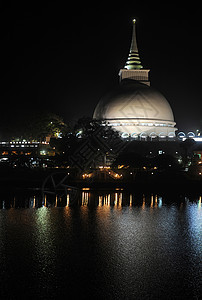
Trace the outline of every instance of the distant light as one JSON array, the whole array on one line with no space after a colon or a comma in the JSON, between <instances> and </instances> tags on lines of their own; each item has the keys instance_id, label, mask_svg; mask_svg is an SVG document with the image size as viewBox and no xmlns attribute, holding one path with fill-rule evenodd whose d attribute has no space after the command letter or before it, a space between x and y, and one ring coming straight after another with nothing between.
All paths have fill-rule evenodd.
<instances>
[{"instance_id":1,"label":"distant light","mask_svg":"<svg viewBox=\"0 0 202 300\"><path fill-rule=\"evenodd\" d=\"M180 132L177 134L178 138L183 139L185 138L186 140L185 136L186 137L185 133L184 132Z\"/></svg>"},{"instance_id":2,"label":"distant light","mask_svg":"<svg viewBox=\"0 0 202 300\"><path fill-rule=\"evenodd\" d=\"M40 155L46 155L46 151L45 150L41 150L40 153Z\"/></svg>"},{"instance_id":3,"label":"distant light","mask_svg":"<svg viewBox=\"0 0 202 300\"><path fill-rule=\"evenodd\" d=\"M81 136L83 132L82 130L81 130L77 132L76 135L77 138L81 138L83 136Z\"/></svg>"},{"instance_id":4,"label":"distant light","mask_svg":"<svg viewBox=\"0 0 202 300\"><path fill-rule=\"evenodd\" d=\"M189 132L187 135L188 138L194 138L195 136L194 132Z\"/></svg>"},{"instance_id":5,"label":"distant light","mask_svg":"<svg viewBox=\"0 0 202 300\"><path fill-rule=\"evenodd\" d=\"M7 161L8 159L6 156L5 158L1 158L0 161Z\"/></svg>"},{"instance_id":6,"label":"distant light","mask_svg":"<svg viewBox=\"0 0 202 300\"><path fill-rule=\"evenodd\" d=\"M202 137L196 136L192 139L195 140L197 142L202 142ZM181 140L185 141L187 138L185 137Z\"/></svg>"},{"instance_id":7,"label":"distant light","mask_svg":"<svg viewBox=\"0 0 202 300\"><path fill-rule=\"evenodd\" d=\"M202 137L198 137L198 136L194 138L194 140L199 142L202 141Z\"/></svg>"},{"instance_id":8,"label":"distant light","mask_svg":"<svg viewBox=\"0 0 202 300\"><path fill-rule=\"evenodd\" d=\"M123 133L122 133L121 137L124 138L128 138L129 136L129 134L125 132Z\"/></svg>"},{"instance_id":9,"label":"distant light","mask_svg":"<svg viewBox=\"0 0 202 300\"><path fill-rule=\"evenodd\" d=\"M136 19L133 19L133 23L135 24L136 23Z\"/></svg>"},{"instance_id":10,"label":"distant light","mask_svg":"<svg viewBox=\"0 0 202 300\"><path fill-rule=\"evenodd\" d=\"M171 132L168 134L169 139L170 138L174 138L175 137L175 133Z\"/></svg>"}]
</instances>

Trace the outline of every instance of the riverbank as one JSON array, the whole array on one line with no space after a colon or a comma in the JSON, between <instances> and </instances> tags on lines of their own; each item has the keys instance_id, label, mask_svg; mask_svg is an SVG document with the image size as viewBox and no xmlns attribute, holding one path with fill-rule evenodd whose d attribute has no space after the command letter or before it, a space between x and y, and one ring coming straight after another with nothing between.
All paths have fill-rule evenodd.
<instances>
[{"instance_id":1,"label":"riverbank","mask_svg":"<svg viewBox=\"0 0 202 300\"><path fill-rule=\"evenodd\" d=\"M183 192L184 191L193 191L202 192L202 178L200 177L196 178L192 177L184 172L180 172L176 173L172 172L164 172L153 174L141 173L137 174L135 178L126 178L114 180L103 179L103 180L98 179L94 178L95 179L86 180L78 179L74 174L74 176L66 169L23 169L1 168L0 171L0 186L1 190L31 189L40 190L42 189L45 181L51 176L55 174L61 174L61 180L65 179L64 184L72 186L83 189L84 188L100 189L101 188L120 188L132 190L141 190L162 192L167 191L172 191L174 190Z\"/></svg>"}]
</instances>

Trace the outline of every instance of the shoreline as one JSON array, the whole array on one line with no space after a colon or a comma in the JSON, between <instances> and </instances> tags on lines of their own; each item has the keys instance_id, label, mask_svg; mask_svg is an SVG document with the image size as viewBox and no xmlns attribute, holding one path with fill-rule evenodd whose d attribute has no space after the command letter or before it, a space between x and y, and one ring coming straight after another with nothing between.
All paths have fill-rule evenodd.
<instances>
[{"instance_id":1,"label":"shoreline","mask_svg":"<svg viewBox=\"0 0 202 300\"><path fill-rule=\"evenodd\" d=\"M202 192L202 178L197 179L184 174L164 172L164 173L153 175L155 176L147 175L136 176L134 179L110 180L85 180L74 178L70 176L66 182L67 185L80 189L90 188L93 189L114 189L118 188L126 190L148 191L152 192L153 191L162 192L166 191L169 192L173 192L174 190L178 192ZM1 168L0 173L0 187L2 191L31 190L37 190L42 191L43 184L46 179L52 174L58 174L63 171L65 175L66 170L62 169L63 170L59 169L56 171L52 169L44 170L38 169L34 170L26 169L8 169L2 170Z\"/></svg>"}]
</instances>

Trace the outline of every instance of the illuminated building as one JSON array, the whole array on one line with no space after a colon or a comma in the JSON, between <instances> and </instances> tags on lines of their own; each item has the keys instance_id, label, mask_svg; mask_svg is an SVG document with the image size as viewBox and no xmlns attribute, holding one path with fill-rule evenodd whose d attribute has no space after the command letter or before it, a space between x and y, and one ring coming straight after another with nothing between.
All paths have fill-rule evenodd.
<instances>
[{"instance_id":1,"label":"illuminated building","mask_svg":"<svg viewBox=\"0 0 202 300\"><path fill-rule=\"evenodd\" d=\"M93 118L101 121L120 133L122 137L142 138L143 139L149 137L152 139L157 137L162 138L166 137L171 138L175 137L175 131L176 131L174 118L172 110L168 102L160 92L150 86L149 75L150 69L144 69L140 60L136 39L136 21L133 19L133 29L132 40L129 55L124 68L119 71L120 82L119 86L101 99L97 105L94 112Z\"/></svg>"}]
</instances>

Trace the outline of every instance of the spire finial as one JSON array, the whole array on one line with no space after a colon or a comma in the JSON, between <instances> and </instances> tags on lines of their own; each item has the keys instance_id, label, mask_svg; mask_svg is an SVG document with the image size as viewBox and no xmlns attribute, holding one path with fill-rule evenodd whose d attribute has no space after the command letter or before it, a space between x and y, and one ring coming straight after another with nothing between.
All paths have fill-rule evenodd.
<instances>
[{"instance_id":1,"label":"spire finial","mask_svg":"<svg viewBox=\"0 0 202 300\"><path fill-rule=\"evenodd\" d=\"M142 69L143 67L140 60L137 46L136 35L136 30L135 26L136 22L136 19L134 19L132 20L133 24L133 31L131 45L128 59L127 60L125 67L127 69Z\"/></svg>"}]
</instances>

